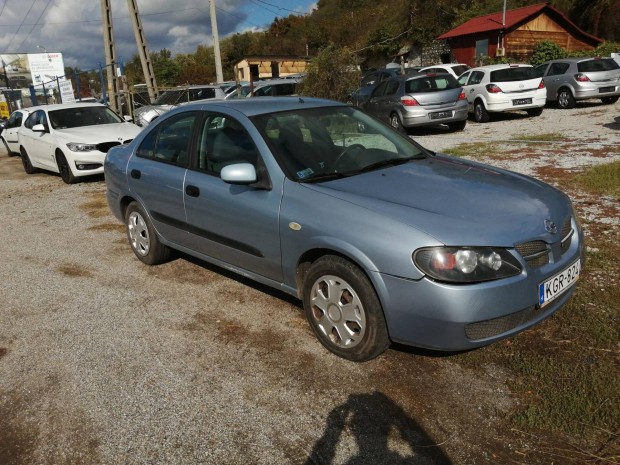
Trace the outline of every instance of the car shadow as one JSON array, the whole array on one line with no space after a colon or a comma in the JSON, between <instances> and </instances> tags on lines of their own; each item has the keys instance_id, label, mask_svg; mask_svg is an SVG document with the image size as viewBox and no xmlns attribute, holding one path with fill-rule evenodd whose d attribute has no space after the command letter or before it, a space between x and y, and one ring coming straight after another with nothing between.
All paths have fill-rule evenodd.
<instances>
[{"instance_id":1,"label":"car shadow","mask_svg":"<svg viewBox=\"0 0 620 465\"><path fill-rule=\"evenodd\" d=\"M327 416L325 428L322 435L315 443L304 465L345 463L349 465L412 465L420 464L439 465L451 465L452 463L441 447L427 434L422 426L391 399L382 392L375 391L370 393L350 395L344 403L334 408ZM355 442L355 447L339 447L345 440L348 444L351 439Z\"/></svg>"},{"instance_id":2,"label":"car shadow","mask_svg":"<svg viewBox=\"0 0 620 465\"><path fill-rule=\"evenodd\" d=\"M620 116L618 116L614 118L615 122L603 124L603 127L614 130L620 130Z\"/></svg>"}]
</instances>

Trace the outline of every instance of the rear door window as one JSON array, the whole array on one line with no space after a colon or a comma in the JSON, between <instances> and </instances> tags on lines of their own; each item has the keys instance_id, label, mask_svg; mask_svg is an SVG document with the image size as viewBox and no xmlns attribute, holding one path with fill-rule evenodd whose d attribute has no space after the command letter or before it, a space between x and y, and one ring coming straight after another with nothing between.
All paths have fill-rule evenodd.
<instances>
[{"instance_id":1,"label":"rear door window","mask_svg":"<svg viewBox=\"0 0 620 465\"><path fill-rule=\"evenodd\" d=\"M569 67L569 63L560 62L558 63L552 63L549 68L549 70L547 74L548 76L552 76L565 74Z\"/></svg>"}]
</instances>

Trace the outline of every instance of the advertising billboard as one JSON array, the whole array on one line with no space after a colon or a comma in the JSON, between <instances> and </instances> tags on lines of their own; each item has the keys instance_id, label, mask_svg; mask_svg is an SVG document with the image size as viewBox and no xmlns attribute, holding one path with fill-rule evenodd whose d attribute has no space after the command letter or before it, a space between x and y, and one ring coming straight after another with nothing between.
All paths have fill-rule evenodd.
<instances>
[{"instance_id":1,"label":"advertising billboard","mask_svg":"<svg viewBox=\"0 0 620 465\"><path fill-rule=\"evenodd\" d=\"M0 79L2 87L9 87L13 89L24 89L32 85L36 87L43 85L51 87L56 87L56 77L61 77L65 75L62 53L54 52L44 52L46 53L26 54L4 54L0 55L1 63L3 68L4 78Z\"/></svg>"}]
</instances>

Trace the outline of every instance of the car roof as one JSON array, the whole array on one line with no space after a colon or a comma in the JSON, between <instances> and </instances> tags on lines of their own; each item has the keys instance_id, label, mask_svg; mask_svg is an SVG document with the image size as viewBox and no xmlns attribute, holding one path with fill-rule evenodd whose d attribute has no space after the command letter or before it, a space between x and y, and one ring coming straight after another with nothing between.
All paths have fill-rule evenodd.
<instances>
[{"instance_id":1,"label":"car roof","mask_svg":"<svg viewBox=\"0 0 620 465\"><path fill-rule=\"evenodd\" d=\"M498 64L481 66L469 69L468 72L479 70L493 71L494 70L511 68L522 67L532 67L532 65L520 63L507 63L505 64Z\"/></svg>"},{"instance_id":2,"label":"car roof","mask_svg":"<svg viewBox=\"0 0 620 465\"><path fill-rule=\"evenodd\" d=\"M230 109L238 111L249 117L263 114L286 111L304 108L314 108L338 106L348 106L340 102L324 99L308 97L292 97L285 96L281 97L264 97L253 99L234 99L230 100L214 99L198 101L189 103L170 112L186 111L193 109L205 109L209 110Z\"/></svg>"},{"instance_id":3,"label":"car roof","mask_svg":"<svg viewBox=\"0 0 620 465\"><path fill-rule=\"evenodd\" d=\"M62 109L76 108L97 107L107 107L103 104L94 102L90 103L80 102L74 103L68 103L54 104L33 106L26 109L28 112L32 112L40 110L45 110L50 111Z\"/></svg>"},{"instance_id":4,"label":"car roof","mask_svg":"<svg viewBox=\"0 0 620 465\"><path fill-rule=\"evenodd\" d=\"M569 62L576 63L585 61L596 60L611 60L614 58L606 57L567 57L569 58L556 59L550 60L544 63L565 62Z\"/></svg>"}]
</instances>

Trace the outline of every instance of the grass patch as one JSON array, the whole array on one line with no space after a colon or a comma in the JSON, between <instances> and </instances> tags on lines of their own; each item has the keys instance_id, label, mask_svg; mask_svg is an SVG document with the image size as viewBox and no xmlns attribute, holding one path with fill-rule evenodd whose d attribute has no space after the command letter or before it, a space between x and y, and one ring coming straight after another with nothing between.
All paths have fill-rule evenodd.
<instances>
[{"instance_id":1,"label":"grass patch","mask_svg":"<svg viewBox=\"0 0 620 465\"><path fill-rule=\"evenodd\" d=\"M474 143L466 143L460 144L454 147L441 150L442 153L458 157L480 158L483 157L492 157L500 155L499 152L498 145L493 143L481 142L476 142Z\"/></svg>"},{"instance_id":2,"label":"grass patch","mask_svg":"<svg viewBox=\"0 0 620 465\"><path fill-rule=\"evenodd\" d=\"M604 164L593 167L581 174L575 177L575 181L584 189L593 193L607 195L611 196L620 201L620 161L613 162Z\"/></svg>"},{"instance_id":3,"label":"grass patch","mask_svg":"<svg viewBox=\"0 0 620 465\"><path fill-rule=\"evenodd\" d=\"M516 137L511 138L512 141L521 141L537 143L554 142L558 142L567 141L564 135L560 133L543 133L545 134L528 135L524 135Z\"/></svg>"}]
</instances>

